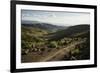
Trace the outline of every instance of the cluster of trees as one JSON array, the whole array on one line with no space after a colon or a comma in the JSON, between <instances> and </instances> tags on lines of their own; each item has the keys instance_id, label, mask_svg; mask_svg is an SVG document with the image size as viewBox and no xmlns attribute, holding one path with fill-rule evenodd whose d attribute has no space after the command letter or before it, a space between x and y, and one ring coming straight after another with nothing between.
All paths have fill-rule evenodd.
<instances>
[{"instance_id":1,"label":"cluster of trees","mask_svg":"<svg viewBox=\"0 0 100 73\"><path fill-rule=\"evenodd\" d=\"M26 40L22 40L21 45L23 50L24 48L24 51L22 53L26 51L28 48L31 52L32 51L40 52L42 49L42 51L49 49L47 50L51 49L51 51L53 47L53 49L57 49L65 47L70 43L74 41L78 41L82 39L83 38L64 38L60 40L55 41L53 40L54 41L49 41L41 38L35 37L33 39L28 41ZM77 49L76 51L78 51ZM30 39L30 38L29 37L29 39ZM25 49L26 49L26 50L25 51ZM43 49L44 49L45 50L43 50ZM27 51L27 53L28 53L28 52Z\"/></svg>"},{"instance_id":2,"label":"cluster of trees","mask_svg":"<svg viewBox=\"0 0 100 73\"><path fill-rule=\"evenodd\" d=\"M79 44L72 48L71 48L68 56L65 55L63 59L61 60L80 60L89 59L90 57L90 46L89 39L85 38L83 39L86 40L85 43L83 43Z\"/></svg>"},{"instance_id":3,"label":"cluster of trees","mask_svg":"<svg viewBox=\"0 0 100 73\"><path fill-rule=\"evenodd\" d=\"M45 35L43 34L47 34L47 32L45 31L40 30L36 29L31 29L33 30L24 28L23 30L22 28L22 31L21 38L22 36L21 41L22 55L28 54L30 52L38 52L36 53L40 52L44 53L42 52L47 51L49 52L53 49L60 49L64 47L65 47L71 43L75 41L79 41L84 39L85 40L89 39L90 38L84 37L85 38L79 37L65 37L61 39L56 40L52 39L54 40L49 40L43 36ZM70 59L74 58L75 59L88 59L89 57L90 51L89 47L90 49L89 44L89 40L88 41L87 40L85 44L76 45L71 51L70 54L72 57L73 58L70 57L68 58L69 57L65 57L65 59L69 59L70 61Z\"/></svg>"}]
</instances>

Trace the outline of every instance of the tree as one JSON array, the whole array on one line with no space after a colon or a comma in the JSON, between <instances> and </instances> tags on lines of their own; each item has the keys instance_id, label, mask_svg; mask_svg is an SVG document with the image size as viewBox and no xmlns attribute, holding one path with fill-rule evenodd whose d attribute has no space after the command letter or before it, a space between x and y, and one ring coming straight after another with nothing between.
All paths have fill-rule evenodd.
<instances>
[{"instance_id":1,"label":"tree","mask_svg":"<svg viewBox=\"0 0 100 73\"><path fill-rule=\"evenodd\" d=\"M56 48L57 46L57 42L56 41L52 41L50 42L48 47L52 48Z\"/></svg>"}]
</instances>

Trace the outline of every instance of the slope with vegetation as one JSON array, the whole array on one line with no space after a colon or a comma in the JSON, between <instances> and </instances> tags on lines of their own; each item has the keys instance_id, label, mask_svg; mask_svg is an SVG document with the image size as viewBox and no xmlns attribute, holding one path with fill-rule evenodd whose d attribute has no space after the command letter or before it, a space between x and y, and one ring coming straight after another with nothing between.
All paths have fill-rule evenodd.
<instances>
[{"instance_id":1,"label":"slope with vegetation","mask_svg":"<svg viewBox=\"0 0 100 73\"><path fill-rule=\"evenodd\" d=\"M47 61L52 61L69 60L82 60L89 59L90 57L90 26L88 25L82 25L70 26L72 27L62 29L62 26L61 29L53 31L47 30L48 29L43 29L41 26L37 25L37 26L27 24L23 25L22 23L21 30L21 40L22 60L20 61L25 62L30 62ZM67 48L71 51L63 52L63 48L65 48L69 46L71 45L69 44L74 44L74 47L72 48ZM75 46L75 42L82 42L80 41L85 40L84 43L76 44ZM46 59L47 58L50 60L43 60L41 59ZM56 52L60 52L59 51L61 50L61 52L59 53ZM58 54L55 55L53 54L56 53ZM44 25L46 26L46 24L41 24ZM49 30L49 27L47 27L48 28ZM60 26L59 27L60 29Z\"/></svg>"}]
</instances>

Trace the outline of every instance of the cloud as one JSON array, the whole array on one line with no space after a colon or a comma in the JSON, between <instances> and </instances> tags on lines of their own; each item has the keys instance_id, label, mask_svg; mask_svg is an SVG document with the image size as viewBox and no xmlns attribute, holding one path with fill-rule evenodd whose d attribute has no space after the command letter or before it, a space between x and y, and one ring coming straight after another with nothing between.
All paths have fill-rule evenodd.
<instances>
[{"instance_id":1,"label":"cloud","mask_svg":"<svg viewBox=\"0 0 100 73\"><path fill-rule=\"evenodd\" d=\"M22 10L22 18L20 19L24 20L35 21L33 20L38 21L45 22L54 24L58 25L62 25L66 26L66 24L72 25L81 24L90 24L90 14L88 13L76 12L78 13L74 12L65 12L57 11L59 12L49 11L41 11L35 10L37 11L33 10Z\"/></svg>"}]
</instances>

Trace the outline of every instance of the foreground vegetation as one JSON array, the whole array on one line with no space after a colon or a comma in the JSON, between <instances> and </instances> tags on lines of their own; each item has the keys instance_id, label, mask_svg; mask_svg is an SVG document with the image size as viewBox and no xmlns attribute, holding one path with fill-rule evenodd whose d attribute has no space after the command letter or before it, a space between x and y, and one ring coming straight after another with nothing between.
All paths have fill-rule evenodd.
<instances>
[{"instance_id":1,"label":"foreground vegetation","mask_svg":"<svg viewBox=\"0 0 100 73\"><path fill-rule=\"evenodd\" d=\"M22 62L35 62L39 61L42 57L44 57L50 53L55 52L62 49L66 47L70 44L72 44L76 41L79 41L84 40L85 42L74 46L72 49L71 47L69 53L64 54L61 58L55 60L80 60L89 59L90 57L90 40L89 31L82 32L76 33L78 34L74 34L71 36L64 36L61 38L58 37L58 31L54 32L49 31L38 28L30 27L26 27L22 26L21 29L22 29L21 32L22 32L21 35L21 46L22 54L21 52L22 56ZM51 36L56 34L57 32L57 36ZM62 33L60 30L59 33ZM66 34L65 32L64 30L64 34ZM29 57L31 58L33 59L29 59ZM54 60L56 59L52 59L50 60ZM62 36L61 34L60 36ZM58 54L57 56L59 56ZM57 39L54 39L55 38Z\"/></svg>"}]
</instances>

